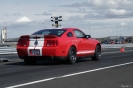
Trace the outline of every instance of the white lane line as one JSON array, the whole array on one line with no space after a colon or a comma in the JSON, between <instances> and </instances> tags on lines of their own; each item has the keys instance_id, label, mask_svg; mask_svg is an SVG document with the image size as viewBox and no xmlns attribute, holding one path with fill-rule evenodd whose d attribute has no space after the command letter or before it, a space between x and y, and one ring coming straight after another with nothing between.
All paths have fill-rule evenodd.
<instances>
[{"instance_id":1,"label":"white lane line","mask_svg":"<svg viewBox=\"0 0 133 88\"><path fill-rule=\"evenodd\" d=\"M93 72L106 69L111 68L122 66L126 65L133 64L133 62L127 62L129 63L125 63L111 66L101 68L90 70L85 71L71 74L66 75L62 76L54 77L40 80L26 83L15 85L14 86L6 87L4 88L16 88L28 85L38 83L52 80L61 78L73 76L86 73Z\"/></svg>"}]
</instances>

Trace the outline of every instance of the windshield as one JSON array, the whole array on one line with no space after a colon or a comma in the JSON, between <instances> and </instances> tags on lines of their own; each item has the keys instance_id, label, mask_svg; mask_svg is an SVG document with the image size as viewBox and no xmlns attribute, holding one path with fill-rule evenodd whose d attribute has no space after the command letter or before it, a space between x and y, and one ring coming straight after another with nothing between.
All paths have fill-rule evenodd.
<instances>
[{"instance_id":1,"label":"windshield","mask_svg":"<svg viewBox=\"0 0 133 88\"><path fill-rule=\"evenodd\" d=\"M59 37L67 30L59 29L43 29L45 30L40 30L32 34L33 35L54 35Z\"/></svg>"}]
</instances>

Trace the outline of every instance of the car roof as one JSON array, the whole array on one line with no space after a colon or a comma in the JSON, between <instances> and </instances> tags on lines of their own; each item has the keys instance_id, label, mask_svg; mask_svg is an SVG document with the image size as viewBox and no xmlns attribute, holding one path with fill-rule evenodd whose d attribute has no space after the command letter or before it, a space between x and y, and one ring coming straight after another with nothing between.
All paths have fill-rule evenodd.
<instances>
[{"instance_id":1,"label":"car roof","mask_svg":"<svg viewBox=\"0 0 133 88\"><path fill-rule=\"evenodd\" d=\"M62 27L64 28L46 28L41 30L50 29L59 29L70 30L78 29L79 28L75 28L67 27L68 28Z\"/></svg>"},{"instance_id":2,"label":"car roof","mask_svg":"<svg viewBox=\"0 0 133 88\"><path fill-rule=\"evenodd\" d=\"M72 30L77 29L79 28L61 28L67 30Z\"/></svg>"}]
</instances>

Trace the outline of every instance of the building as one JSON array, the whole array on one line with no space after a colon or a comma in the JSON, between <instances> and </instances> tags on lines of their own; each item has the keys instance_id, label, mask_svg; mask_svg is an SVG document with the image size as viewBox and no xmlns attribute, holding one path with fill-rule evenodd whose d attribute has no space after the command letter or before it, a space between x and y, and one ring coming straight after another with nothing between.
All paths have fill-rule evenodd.
<instances>
[{"instance_id":1,"label":"building","mask_svg":"<svg viewBox=\"0 0 133 88\"><path fill-rule=\"evenodd\" d=\"M7 38L7 31L6 26L5 28L1 30L1 43L4 43Z\"/></svg>"},{"instance_id":2,"label":"building","mask_svg":"<svg viewBox=\"0 0 133 88\"><path fill-rule=\"evenodd\" d=\"M113 40L125 40L127 38L124 36L110 36L110 39Z\"/></svg>"}]
</instances>

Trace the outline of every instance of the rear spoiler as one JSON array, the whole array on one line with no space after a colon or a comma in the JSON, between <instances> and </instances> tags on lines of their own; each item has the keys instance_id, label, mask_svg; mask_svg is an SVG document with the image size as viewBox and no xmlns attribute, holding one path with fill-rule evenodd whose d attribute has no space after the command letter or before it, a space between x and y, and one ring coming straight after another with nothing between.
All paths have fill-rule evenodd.
<instances>
[{"instance_id":1,"label":"rear spoiler","mask_svg":"<svg viewBox=\"0 0 133 88\"><path fill-rule=\"evenodd\" d=\"M34 38L59 38L57 36L53 35L24 35L19 38L31 38L29 37Z\"/></svg>"}]
</instances>

